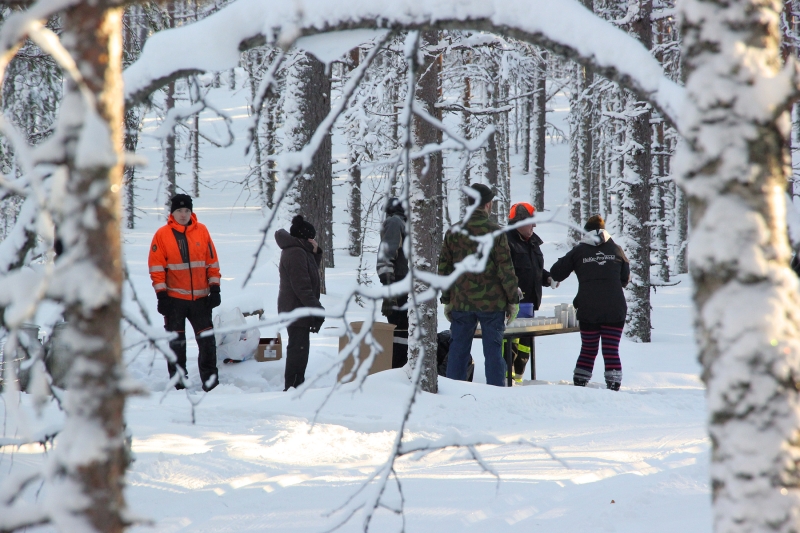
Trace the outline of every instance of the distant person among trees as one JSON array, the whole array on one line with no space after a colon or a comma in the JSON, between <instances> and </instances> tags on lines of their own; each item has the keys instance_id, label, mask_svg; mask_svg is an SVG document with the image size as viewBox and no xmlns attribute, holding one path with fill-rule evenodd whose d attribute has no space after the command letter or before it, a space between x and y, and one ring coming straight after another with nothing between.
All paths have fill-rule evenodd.
<instances>
[{"instance_id":1,"label":"distant person among trees","mask_svg":"<svg viewBox=\"0 0 800 533\"><path fill-rule=\"evenodd\" d=\"M620 389L622 374L619 347L627 312L627 306L623 289L630 282L630 264L623 251L613 240L605 228L604 220L596 214L585 223L583 240L551 267L550 272L553 279L559 282L565 280L574 270L579 282L579 291L573 302L580 325L582 347L574 372L573 380L576 386L585 386L591 378L601 338L607 388L616 391Z\"/></svg>"},{"instance_id":2,"label":"distant person among trees","mask_svg":"<svg viewBox=\"0 0 800 533\"><path fill-rule=\"evenodd\" d=\"M212 309L221 304L219 259L213 242L205 225L199 223L193 211L192 198L185 194L178 194L171 199L171 212L166 225L157 230L151 244L148 263L151 278L158 300L158 312L165 317L165 330L179 334L169 344L177 358L176 362L168 362L168 370L171 378L180 373L175 389L185 389L184 378L189 376L186 367L186 344L185 325L187 317L193 328L199 351L198 364L202 388L206 393L218 385L215 337L211 335L200 337L201 333L212 330Z\"/></svg>"},{"instance_id":3,"label":"distant person among trees","mask_svg":"<svg viewBox=\"0 0 800 533\"><path fill-rule=\"evenodd\" d=\"M533 219L535 208L532 204L522 202L511 205L508 222L509 226L517 224L530 218L530 223L519 227L507 233L508 242L515 273L518 279L518 286L522 293L520 304L520 317L529 318L534 316L535 311L539 309L542 299L542 286L548 286L554 289L560 284L553 280L550 274L544 267L544 258L540 247L543 241L534 231L536 225ZM514 378L517 382L521 382L524 371L531 354L533 343L533 337L523 337L514 343L514 353L513 366Z\"/></svg>"},{"instance_id":4,"label":"distant person among trees","mask_svg":"<svg viewBox=\"0 0 800 533\"><path fill-rule=\"evenodd\" d=\"M519 299L518 284L511 258L506 234L501 233L495 239L483 272L462 274L449 289L442 292L441 301L445 306L445 316L451 323L452 342L449 349L446 374L447 378L465 381L471 357L470 351L477 324L481 325L487 384L505 387L506 364L502 356L502 345L506 322L516 317ZM501 228L489 219L495 193L484 184L472 184L472 188L479 196L478 205L463 228L453 227L446 234L439 260L438 271L440 275L447 276L455 270L455 265L478 250L478 243L471 239L497 231ZM476 203L475 198L471 198L472 206Z\"/></svg>"},{"instance_id":5,"label":"distant person among trees","mask_svg":"<svg viewBox=\"0 0 800 533\"><path fill-rule=\"evenodd\" d=\"M287 313L299 308L323 308L320 301L320 291L321 283L319 269L324 254L315 239L316 231L313 225L304 219L302 215L297 215L292 220L289 232L283 229L275 231L275 240L282 251L279 263L279 291L277 304L279 313ZM285 371L285 391L292 387L299 387L305 380L304 374L307 367L310 348L310 332L318 333L324 321L324 317L304 317L296 320L287 327L288 334L287 357Z\"/></svg>"},{"instance_id":6,"label":"distant person among trees","mask_svg":"<svg viewBox=\"0 0 800 533\"><path fill-rule=\"evenodd\" d=\"M405 278L409 272L408 262L403 250L403 246L406 236L406 215L401 201L397 198L391 198L385 208L386 218L382 226L380 234L381 239L379 247L376 266L379 279L382 285L388 285ZM392 368L402 368L407 363L408 343L408 312L402 308L407 304L408 294L384 299L381 311L386 318L388 322L395 325L392 361Z\"/></svg>"}]
</instances>

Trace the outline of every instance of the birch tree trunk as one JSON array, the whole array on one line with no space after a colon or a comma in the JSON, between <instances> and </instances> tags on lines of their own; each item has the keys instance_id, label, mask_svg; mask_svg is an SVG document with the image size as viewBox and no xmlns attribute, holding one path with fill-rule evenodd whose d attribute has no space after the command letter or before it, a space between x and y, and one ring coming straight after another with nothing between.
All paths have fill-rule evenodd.
<instances>
[{"instance_id":1,"label":"birch tree trunk","mask_svg":"<svg viewBox=\"0 0 800 533\"><path fill-rule=\"evenodd\" d=\"M439 186L434 161L426 162L423 157L411 161L410 190L410 205L413 233L413 261L415 270L433 273L437 272L441 235L436 235ZM423 392L438 393L437 354L437 306L436 299L417 303L417 309L409 308L409 360L413 366L422 358L423 372L420 385ZM435 104L438 96L438 76L426 75L417 81L415 98L430 115L436 116ZM412 119L412 142L416 150L427 144L437 142L438 134L436 129L428 122L415 115ZM415 52L410 62L412 70L418 75L436 67L432 64L437 59L425 54L423 64L417 63ZM420 40L427 46L435 45L438 41L438 31L421 32ZM426 285L414 278L414 292L419 293L427 289ZM416 330L419 330L419 339L415 340Z\"/></svg>"},{"instance_id":2,"label":"birch tree trunk","mask_svg":"<svg viewBox=\"0 0 800 533\"><path fill-rule=\"evenodd\" d=\"M126 373L121 358L121 297L123 276L120 231L123 125L124 119L121 68L122 32L122 8L109 0L76 4L65 12L63 42L79 65L87 85L95 99L96 119L67 130L70 138L65 141L69 179L67 188L70 202L66 202L58 229L66 251L59 269L65 280L84 279L93 288L83 292L63 294L67 327L65 338L73 340L66 345L72 362L64 406L66 421L54 452L58 466L51 475L56 494L69 492L77 504L65 514L53 513L51 520L61 530L71 530L83 521L97 532L114 533L123 531L126 523L123 488L127 457L125 446L123 415L126 394L122 382ZM72 117L87 105L73 81L68 79L63 109L69 109ZM78 136L95 142L89 158ZM58 283L58 277L53 285L75 285L70 283Z\"/></svg>"},{"instance_id":3,"label":"birch tree trunk","mask_svg":"<svg viewBox=\"0 0 800 533\"><path fill-rule=\"evenodd\" d=\"M680 119L683 138L675 165L691 206L692 234L689 251L691 275L694 281L695 329L707 392L712 451L710 468L715 532L797 532L800 528L800 475L798 471L800 412L800 310L797 278L788 267L790 252L786 228L785 199L787 168L788 107L795 92L792 73L781 73L779 18L781 6L780 0L731 0L724 2L685 0L681 5L683 39L682 46L688 100Z\"/></svg>"}]
</instances>

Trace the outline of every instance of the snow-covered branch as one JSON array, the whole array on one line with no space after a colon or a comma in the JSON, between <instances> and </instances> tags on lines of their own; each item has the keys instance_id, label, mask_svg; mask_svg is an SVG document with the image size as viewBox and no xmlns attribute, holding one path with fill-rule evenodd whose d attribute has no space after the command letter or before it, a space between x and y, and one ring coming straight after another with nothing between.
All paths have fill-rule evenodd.
<instances>
[{"instance_id":1,"label":"snow-covered branch","mask_svg":"<svg viewBox=\"0 0 800 533\"><path fill-rule=\"evenodd\" d=\"M143 100L156 89L172 80L191 73L229 69L237 65L242 50L266 43L285 45L300 36L361 28L430 29L472 29L507 35L542 47L592 68L595 72L616 81L650 102L674 124L683 105L684 91L666 77L660 65L638 41L586 9L577 0L533 0L513 5L499 0L449 0L433 3L416 0L406 0L387 5L361 0L341 4L322 0L310 0L304 3L302 14L299 18L295 2L288 0L265 3L260 0L238 0L227 7L197 23L157 33L148 40L139 59L125 70L126 102L133 103Z\"/></svg>"}]
</instances>

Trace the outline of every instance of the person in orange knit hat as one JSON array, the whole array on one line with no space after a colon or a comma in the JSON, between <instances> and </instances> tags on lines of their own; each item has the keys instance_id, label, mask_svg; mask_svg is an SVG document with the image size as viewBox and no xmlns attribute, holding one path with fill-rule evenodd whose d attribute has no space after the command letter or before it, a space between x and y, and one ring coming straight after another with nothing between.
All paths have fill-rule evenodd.
<instances>
[{"instance_id":1,"label":"person in orange knit hat","mask_svg":"<svg viewBox=\"0 0 800 533\"><path fill-rule=\"evenodd\" d=\"M507 233L510 252L516 275L519 281L519 288L521 293L519 317L526 318L533 317L535 311L539 309L542 301L542 286L548 286L554 289L560 284L554 281L545 267L543 255L540 247L543 243L542 239L533 231L536 226L533 218L536 210L534 206L528 203L521 202L511 205L508 221L508 225L514 225L526 220L530 220L530 224L525 224ZM519 343L513 343L512 350L514 352L513 365L514 380L522 384L524 370L530 358L536 356L533 352L534 343L532 337L519 338Z\"/></svg>"},{"instance_id":2,"label":"person in orange knit hat","mask_svg":"<svg viewBox=\"0 0 800 533\"><path fill-rule=\"evenodd\" d=\"M192 199L188 195L179 194L171 199L171 212L166 225L157 230L151 244L148 262L150 275L158 300L158 312L164 316L166 330L179 335L169 343L178 360L168 363L168 370L171 378L180 373L175 389L185 389L184 378L189 376L186 370L186 346L185 323L187 317L193 328L199 349L198 364L203 391L208 392L218 384L215 337L211 335L200 337L201 333L212 330L212 309L221 304L219 259L214 245L206 226L197 221L197 216L192 211Z\"/></svg>"}]
</instances>

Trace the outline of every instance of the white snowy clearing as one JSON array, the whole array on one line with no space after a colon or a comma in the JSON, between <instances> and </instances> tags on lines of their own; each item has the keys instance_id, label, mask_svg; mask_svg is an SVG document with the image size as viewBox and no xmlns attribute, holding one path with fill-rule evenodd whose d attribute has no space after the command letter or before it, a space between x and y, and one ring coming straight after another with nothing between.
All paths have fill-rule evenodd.
<instances>
[{"instance_id":1,"label":"white snowy clearing","mask_svg":"<svg viewBox=\"0 0 800 533\"><path fill-rule=\"evenodd\" d=\"M439 395L420 393L409 420L409 439L479 441L485 437L509 443L479 446L485 462L501 479L484 471L465 449L447 449L420 458L404 457L396 463L405 501L405 532L517 531L558 532L711 532L706 405L691 327L690 278L681 275L678 286L659 289L653 297L653 343L636 345L623 338L620 350L624 374L621 392L606 391L602 382L602 356L597 357L594 382L587 389L570 386L580 344L579 334L557 335L536 340L538 381L508 390L485 385L480 340L472 345L476 366L475 384L439 379ZM221 385L207 395L199 391L195 344L190 339L188 370L193 383L188 396L197 403L192 424L192 407L184 392L161 394L168 382L164 358L138 346L129 347L125 354L130 374L152 393L128 400L127 417L135 459L128 471L126 497L133 515L154 520L153 526L134 526L135 533L279 531L327 532L344 517L330 513L343 504L367 476L387 460L410 383L401 369L370 376L361 391L347 385L324 403L334 376L330 375L302 394L282 391L284 361L220 365ZM223 307L262 307L268 314L276 312L278 250L272 238L248 287L242 288L264 221L262 210L235 183L250 170L244 154L247 89L215 91L222 108L235 119L236 144L225 150L204 146L201 195L194 203L198 219L209 227L221 259ZM159 176L161 156L157 141L149 137L159 124L147 121L141 153L151 161L138 180L140 215L136 230L125 230L125 254L133 283L154 324L160 323L147 269L147 252L152 234L164 222ZM346 188L342 171L335 192L336 268L327 271L328 294L322 297L323 306L334 307L355 283L359 260L346 252ZM567 144L548 145L545 217L567 222ZM36 433L58 426L61 414L53 403L38 417L25 394L20 409L7 404L0 414L5 438ZM40 445L0 448L0 479L28 471L44 460ZM313 339L307 378L336 356L341 325L328 321ZM558 224L539 224L547 267L565 252L566 227ZM572 301L578 285L573 275L556 290L546 289L541 315L551 315L555 304ZM400 531L403 518L382 509L371 526L371 531ZM511 201L527 201L531 177L520 174L516 158ZM562 126L567 104L560 98L548 119ZM358 513L340 531L361 531L363 517ZM346 161L346 151L334 136L334 157ZM367 252L367 269L376 284L373 252ZM391 481L387 494L399 504L397 485ZM220 120L206 117L203 128L222 127ZM190 191L187 168L178 185ZM448 329L440 307L439 330ZM376 223L367 241L374 248ZM365 179L365 196L370 194L370 179ZM36 487L30 487L26 497L35 498ZM456 213L457 195L449 198ZM363 320L356 310L349 319Z\"/></svg>"}]
</instances>

